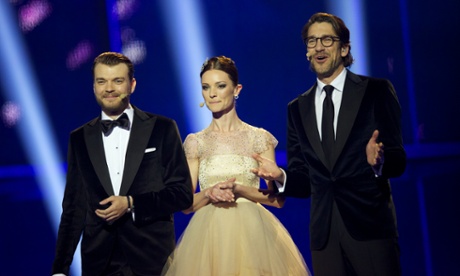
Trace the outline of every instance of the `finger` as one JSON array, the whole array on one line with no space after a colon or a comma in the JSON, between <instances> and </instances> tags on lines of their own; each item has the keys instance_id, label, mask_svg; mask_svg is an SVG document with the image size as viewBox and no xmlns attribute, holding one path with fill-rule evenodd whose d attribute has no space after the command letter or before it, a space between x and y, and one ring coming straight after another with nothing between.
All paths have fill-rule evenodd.
<instances>
[{"instance_id":1,"label":"finger","mask_svg":"<svg viewBox=\"0 0 460 276\"><path fill-rule=\"evenodd\" d=\"M379 135L379 131L378 130L374 130L374 131L371 137L369 142L372 143L373 143L377 144L377 140Z\"/></svg>"},{"instance_id":2,"label":"finger","mask_svg":"<svg viewBox=\"0 0 460 276\"><path fill-rule=\"evenodd\" d=\"M99 210L98 208L95 212L98 217L104 218L103 212L102 211L104 210Z\"/></svg>"},{"instance_id":3,"label":"finger","mask_svg":"<svg viewBox=\"0 0 460 276\"><path fill-rule=\"evenodd\" d=\"M104 205L109 203L110 202L110 198L111 197L107 198L99 202L100 205Z\"/></svg>"},{"instance_id":4,"label":"finger","mask_svg":"<svg viewBox=\"0 0 460 276\"><path fill-rule=\"evenodd\" d=\"M258 154L254 153L253 155L252 153L252 157L259 162L262 162L263 161L262 157Z\"/></svg>"}]
</instances>

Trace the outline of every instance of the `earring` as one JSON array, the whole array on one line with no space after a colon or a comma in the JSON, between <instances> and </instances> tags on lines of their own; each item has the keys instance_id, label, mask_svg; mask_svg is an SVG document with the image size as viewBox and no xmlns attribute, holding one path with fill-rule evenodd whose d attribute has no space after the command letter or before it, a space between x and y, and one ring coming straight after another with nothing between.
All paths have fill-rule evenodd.
<instances>
[{"instance_id":1,"label":"earring","mask_svg":"<svg viewBox=\"0 0 460 276\"><path fill-rule=\"evenodd\" d=\"M236 100L240 97L237 95L235 95L234 98Z\"/></svg>"}]
</instances>

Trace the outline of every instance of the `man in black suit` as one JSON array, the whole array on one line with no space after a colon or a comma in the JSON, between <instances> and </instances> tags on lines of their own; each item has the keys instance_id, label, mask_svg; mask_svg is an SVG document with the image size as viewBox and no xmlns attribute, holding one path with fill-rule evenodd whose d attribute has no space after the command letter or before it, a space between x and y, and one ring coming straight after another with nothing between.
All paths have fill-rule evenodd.
<instances>
[{"instance_id":1,"label":"man in black suit","mask_svg":"<svg viewBox=\"0 0 460 276\"><path fill-rule=\"evenodd\" d=\"M95 98L102 109L101 115L72 132L69 141L67 178L56 248L56 255L53 265L52 274L68 274L74 253L81 236L82 275L159 275L163 266L175 245L173 213L187 208L192 204L193 196L190 175L180 136L175 122L171 119L142 111L130 104L130 96L136 88L133 65L127 57L118 53L107 52L101 54L94 61L93 70Z\"/></svg>"},{"instance_id":2,"label":"man in black suit","mask_svg":"<svg viewBox=\"0 0 460 276\"><path fill-rule=\"evenodd\" d=\"M341 19L331 14L318 13L313 15L303 28L302 35L311 69L317 76L317 82L307 91L288 104L288 138L287 142L288 168L284 171L280 170L275 163L257 156L261 166L253 171L260 176L278 182L280 190L285 196L302 197L311 197L311 210L310 233L314 276L331 275L401 275L395 211L392 199L389 178L399 176L405 171L406 155L402 143L400 106L393 85L387 80L356 75L346 69L352 62L349 30ZM326 93L333 102L327 105ZM328 117L331 121L329 125L325 124Z\"/></svg>"}]
</instances>

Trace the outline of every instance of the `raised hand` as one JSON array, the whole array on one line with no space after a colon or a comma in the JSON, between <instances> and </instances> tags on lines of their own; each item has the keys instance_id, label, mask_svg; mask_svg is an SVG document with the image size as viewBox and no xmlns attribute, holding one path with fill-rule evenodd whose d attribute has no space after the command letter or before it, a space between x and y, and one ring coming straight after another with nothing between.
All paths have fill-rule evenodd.
<instances>
[{"instance_id":1,"label":"raised hand","mask_svg":"<svg viewBox=\"0 0 460 276\"><path fill-rule=\"evenodd\" d=\"M375 130L372 135L366 147L366 152L368 164L375 168L379 166L384 164L384 146L382 142L378 142L377 140L379 135L379 131Z\"/></svg>"},{"instance_id":2,"label":"raised hand","mask_svg":"<svg viewBox=\"0 0 460 276\"><path fill-rule=\"evenodd\" d=\"M251 172L260 177L267 180L275 180L280 182L284 182L284 175L280 168L279 168L275 162L262 156L258 154L253 154L252 157L258 161L259 166L260 167L251 169Z\"/></svg>"}]
</instances>

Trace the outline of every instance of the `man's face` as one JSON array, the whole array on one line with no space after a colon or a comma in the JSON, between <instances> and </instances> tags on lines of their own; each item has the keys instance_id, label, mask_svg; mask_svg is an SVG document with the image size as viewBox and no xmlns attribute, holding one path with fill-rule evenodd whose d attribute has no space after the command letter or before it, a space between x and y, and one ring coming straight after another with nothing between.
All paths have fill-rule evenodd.
<instances>
[{"instance_id":1,"label":"man's face","mask_svg":"<svg viewBox=\"0 0 460 276\"><path fill-rule=\"evenodd\" d=\"M318 39L315 47L306 49L310 60L310 69L317 74L318 79L326 83L330 83L344 69L342 58L346 56L349 50L348 46L342 47L340 45L340 41L334 41L332 45L328 47L323 46L321 41ZM308 31L308 38L321 38L327 36L337 37L337 36L331 24L326 22L319 23L315 23L311 25Z\"/></svg>"},{"instance_id":2,"label":"man's face","mask_svg":"<svg viewBox=\"0 0 460 276\"><path fill-rule=\"evenodd\" d=\"M128 106L130 96L134 91L136 84L135 78L129 80L128 72L128 68L126 64L121 63L117 65L111 66L103 64L97 64L94 70L94 82L93 87L96 99L98 103L106 114L111 117L115 117L122 113Z\"/></svg>"}]
</instances>

